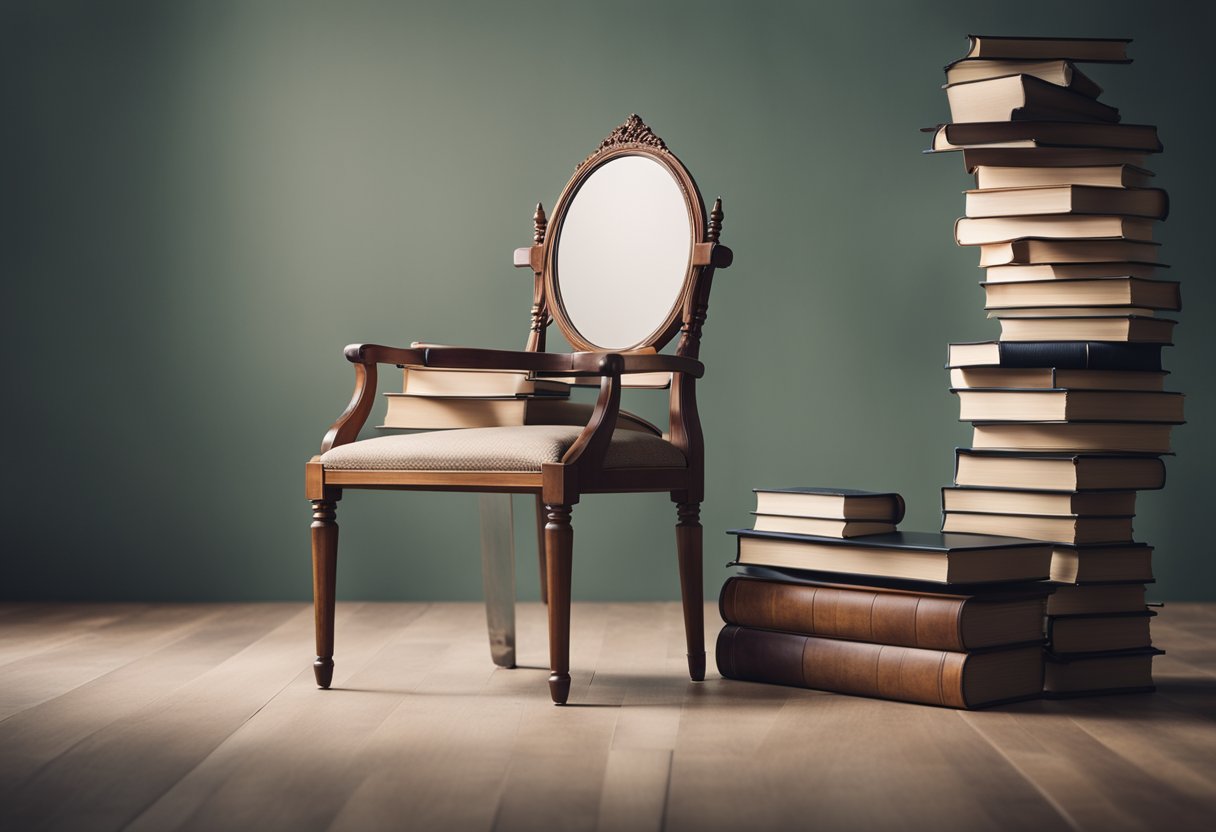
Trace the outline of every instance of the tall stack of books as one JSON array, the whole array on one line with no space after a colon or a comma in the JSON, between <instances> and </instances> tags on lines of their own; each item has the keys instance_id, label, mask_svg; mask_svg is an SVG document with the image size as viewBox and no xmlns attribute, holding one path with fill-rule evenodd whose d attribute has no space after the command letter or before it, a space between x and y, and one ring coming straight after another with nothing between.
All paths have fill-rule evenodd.
<instances>
[{"instance_id":1,"label":"tall stack of books","mask_svg":"<svg viewBox=\"0 0 1216 832\"><path fill-rule=\"evenodd\" d=\"M729 678L968 709L1040 695L1043 676L1043 619L1052 546L1045 543L974 534L897 532L905 507L899 494L816 488L758 490L755 529L737 529L739 573L724 584L719 606L726 625L718 637L716 655L719 672Z\"/></svg>"},{"instance_id":2,"label":"tall stack of books","mask_svg":"<svg viewBox=\"0 0 1216 832\"><path fill-rule=\"evenodd\" d=\"M972 448L957 450L955 485L943 489L944 531L1030 537L1055 544L1050 577L1060 585L1047 605L1048 651L1044 690L1058 695L1151 689L1152 646L1144 585L1152 580L1150 546L1132 540L1136 491L1164 486L1162 455L1169 453L1171 426L1183 422L1183 395L1165 391L1160 348L1170 343L1180 300L1178 283L1162 279L1154 226L1168 214L1168 199L1145 166L1148 155L1162 151L1154 125L1122 124L1118 110L1098 100L1103 90L1076 67L1085 62L1128 63L1126 40L972 37L967 56L945 67L952 123L933 128L933 151L960 151L977 187L966 192L966 215L955 223L956 243L979 248L988 316L1000 321L1000 341L950 345L948 365L952 390L959 398L961 419L974 423Z\"/></svg>"}]
</instances>

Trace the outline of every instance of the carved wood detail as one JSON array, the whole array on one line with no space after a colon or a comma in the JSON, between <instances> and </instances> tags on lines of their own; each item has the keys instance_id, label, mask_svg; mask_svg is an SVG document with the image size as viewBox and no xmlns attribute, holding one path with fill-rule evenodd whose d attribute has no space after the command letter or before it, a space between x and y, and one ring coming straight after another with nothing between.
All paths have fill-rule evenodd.
<instances>
[{"instance_id":1,"label":"carved wood detail","mask_svg":"<svg viewBox=\"0 0 1216 832\"><path fill-rule=\"evenodd\" d=\"M722 204L721 197L717 197L711 210L707 227L707 241L715 244L719 242L723 224L724 214L722 208Z\"/></svg>"},{"instance_id":2,"label":"carved wood detail","mask_svg":"<svg viewBox=\"0 0 1216 832\"><path fill-rule=\"evenodd\" d=\"M530 328L525 350L533 352L539 352L545 350L545 331L551 320L547 307L543 269L543 260L540 254L546 237L548 222L542 203L538 202L533 217L533 246L531 250L533 255L529 259L534 275L533 298L530 315Z\"/></svg>"},{"instance_id":3,"label":"carved wood detail","mask_svg":"<svg viewBox=\"0 0 1216 832\"><path fill-rule=\"evenodd\" d=\"M534 232L533 240L535 245L540 245L544 243L547 225L547 218L542 203L538 202L533 216Z\"/></svg>"},{"instance_id":4,"label":"carved wood detail","mask_svg":"<svg viewBox=\"0 0 1216 832\"><path fill-rule=\"evenodd\" d=\"M617 127L602 141L595 151L583 160L577 167L581 167L588 161L603 151L621 146L643 146L665 153L669 152L665 142L652 131L636 113L629 116L624 123Z\"/></svg>"}]
</instances>

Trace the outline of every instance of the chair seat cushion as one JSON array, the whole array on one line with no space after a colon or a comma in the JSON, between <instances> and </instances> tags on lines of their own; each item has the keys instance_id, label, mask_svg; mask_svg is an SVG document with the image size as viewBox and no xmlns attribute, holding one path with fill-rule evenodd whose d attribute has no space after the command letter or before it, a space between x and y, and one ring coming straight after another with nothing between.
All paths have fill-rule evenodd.
<instances>
[{"instance_id":1,"label":"chair seat cushion","mask_svg":"<svg viewBox=\"0 0 1216 832\"><path fill-rule=\"evenodd\" d=\"M320 461L326 469L539 472L543 463L558 463L580 434L581 427L561 425L525 425L517 426L445 430L377 437L335 447L321 456ZM605 457L605 468L632 468L687 467L685 455L670 443L655 435L632 430L617 429Z\"/></svg>"}]
</instances>

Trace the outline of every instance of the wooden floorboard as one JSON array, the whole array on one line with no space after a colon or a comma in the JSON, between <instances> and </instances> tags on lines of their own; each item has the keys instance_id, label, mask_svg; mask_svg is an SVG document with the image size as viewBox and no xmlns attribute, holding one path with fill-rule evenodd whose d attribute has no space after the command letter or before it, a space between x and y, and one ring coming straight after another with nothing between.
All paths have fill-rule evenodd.
<instances>
[{"instance_id":1,"label":"wooden floorboard","mask_svg":"<svg viewBox=\"0 0 1216 832\"><path fill-rule=\"evenodd\" d=\"M1154 641L1169 652L1156 661L1157 694L1035 702L978 712L963 712L723 680L712 668L704 684L688 683L679 604L574 604L571 707L555 708L548 699L545 611L538 603L519 606L518 669L499 670L490 663L483 610L476 604L339 604L334 689L320 692L311 681L311 611L302 604L190 605L0 605L0 809L0 828L18 830L257 830L585 830L952 829L1099 830L1208 828L1216 801L1216 605L1168 605L1153 624ZM710 650L719 624L714 604L706 604Z\"/></svg>"},{"instance_id":2,"label":"wooden floorboard","mask_svg":"<svg viewBox=\"0 0 1216 832\"><path fill-rule=\"evenodd\" d=\"M61 695L142 657L182 637L221 612L218 605L164 605L146 607L106 623L99 622L61 643L38 650L9 662L4 666L5 684L0 685L0 720L5 720L24 710Z\"/></svg>"}]
</instances>

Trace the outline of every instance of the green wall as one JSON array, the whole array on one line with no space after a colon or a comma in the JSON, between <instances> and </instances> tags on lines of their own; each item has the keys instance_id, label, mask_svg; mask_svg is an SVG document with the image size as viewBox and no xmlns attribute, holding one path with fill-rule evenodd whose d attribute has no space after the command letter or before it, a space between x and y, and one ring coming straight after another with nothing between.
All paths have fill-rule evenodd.
<instances>
[{"instance_id":1,"label":"green wall","mask_svg":"<svg viewBox=\"0 0 1216 832\"><path fill-rule=\"evenodd\" d=\"M640 113L694 171L707 198L722 194L736 265L716 280L703 356L710 370L700 389L708 451L706 592L714 594L733 549L724 529L749 523L753 486L823 484L902 491L910 506L904 528L937 528L939 487L951 478L953 446L969 441L941 367L947 341L994 338L997 325L984 319L976 252L954 247L951 230L968 183L957 156L922 157L919 127L948 118L940 67L963 52L965 32L1135 37L1133 66L1092 69L1128 122L1159 123L1167 151L1154 165L1174 207L1160 235L1187 308L1170 361L1174 388L1188 392L1188 425L1177 430L1168 489L1140 497L1137 536L1157 545L1158 598L1216 600L1211 535L1213 275L1201 259L1213 236L1212 67L1204 41L1216 23L1209 3L701 2L528 3L4 2L0 20L3 311L5 507L2 596L21 599L305 599L310 593L303 465L349 397L353 375L341 347L353 341L405 344L415 339L505 348L523 346L531 280L510 267L511 249L529 242L532 205L553 200L579 160L632 111ZM341 504L340 598L475 599L480 591L473 495L350 493ZM576 508L576 599L677 599L671 503L661 495L588 497ZM537 597L529 505L519 507L520 598ZM658 415L661 394L635 407Z\"/></svg>"}]
</instances>

